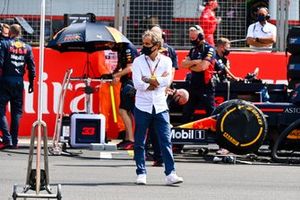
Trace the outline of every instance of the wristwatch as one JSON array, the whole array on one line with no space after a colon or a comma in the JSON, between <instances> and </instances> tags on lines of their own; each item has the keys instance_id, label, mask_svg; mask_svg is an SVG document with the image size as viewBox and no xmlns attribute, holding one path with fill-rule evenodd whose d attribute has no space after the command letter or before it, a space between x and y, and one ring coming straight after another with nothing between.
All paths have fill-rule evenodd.
<instances>
[{"instance_id":1,"label":"wristwatch","mask_svg":"<svg viewBox=\"0 0 300 200\"><path fill-rule=\"evenodd\" d=\"M150 83L150 78L144 78L144 82L146 83Z\"/></svg>"}]
</instances>

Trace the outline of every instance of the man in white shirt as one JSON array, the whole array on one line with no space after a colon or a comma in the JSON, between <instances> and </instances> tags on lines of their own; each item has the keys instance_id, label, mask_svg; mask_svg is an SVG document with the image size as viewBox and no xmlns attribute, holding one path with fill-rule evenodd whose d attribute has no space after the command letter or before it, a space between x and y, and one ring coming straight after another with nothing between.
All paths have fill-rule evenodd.
<instances>
[{"instance_id":1,"label":"man in white shirt","mask_svg":"<svg viewBox=\"0 0 300 200\"><path fill-rule=\"evenodd\" d=\"M248 28L246 40L248 45L252 48L272 48L273 45L276 41L276 34L277 30L276 26L266 21L270 18L268 10L266 7L263 7L258 9L257 14L257 19L258 21L250 25Z\"/></svg>"},{"instance_id":2,"label":"man in white shirt","mask_svg":"<svg viewBox=\"0 0 300 200\"><path fill-rule=\"evenodd\" d=\"M132 67L132 73L134 86L136 89L136 96L134 113L135 123L135 133L134 156L137 168L136 171L137 177L136 184L142 185L146 184L145 152L146 131L151 123L154 127L155 131L158 134L163 160L165 164L166 184L170 185L184 182L182 178L177 176L175 172L174 161L171 140L170 121L167 103L166 100L166 89L169 85L171 81L172 71L172 62L170 58L158 52L162 43L162 38L152 31L147 31L142 35L143 43L142 54L134 60Z\"/></svg>"}]
</instances>

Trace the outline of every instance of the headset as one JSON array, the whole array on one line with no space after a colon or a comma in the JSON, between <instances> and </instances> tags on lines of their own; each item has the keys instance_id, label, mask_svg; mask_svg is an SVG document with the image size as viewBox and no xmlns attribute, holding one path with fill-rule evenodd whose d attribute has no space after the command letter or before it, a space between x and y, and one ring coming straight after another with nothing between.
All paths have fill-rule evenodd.
<instances>
[{"instance_id":1,"label":"headset","mask_svg":"<svg viewBox=\"0 0 300 200\"><path fill-rule=\"evenodd\" d=\"M204 33L202 28L198 25L192 25L191 27L195 28L196 30L201 31L198 35L198 39L201 40L205 39L204 38Z\"/></svg>"},{"instance_id":2,"label":"headset","mask_svg":"<svg viewBox=\"0 0 300 200\"><path fill-rule=\"evenodd\" d=\"M191 27L195 28L197 31L201 31L202 32L198 34L198 38L199 40L203 40L204 39L203 30L199 25L192 25Z\"/></svg>"},{"instance_id":3,"label":"headset","mask_svg":"<svg viewBox=\"0 0 300 200\"><path fill-rule=\"evenodd\" d=\"M269 20L270 18L269 9L266 7L258 7L256 13L256 15L258 15L258 11L261 9L265 9L267 11L267 15L265 16L266 20Z\"/></svg>"},{"instance_id":4,"label":"headset","mask_svg":"<svg viewBox=\"0 0 300 200\"><path fill-rule=\"evenodd\" d=\"M196 30L201 31L201 27L198 25L194 25L190 27L194 27Z\"/></svg>"}]
</instances>

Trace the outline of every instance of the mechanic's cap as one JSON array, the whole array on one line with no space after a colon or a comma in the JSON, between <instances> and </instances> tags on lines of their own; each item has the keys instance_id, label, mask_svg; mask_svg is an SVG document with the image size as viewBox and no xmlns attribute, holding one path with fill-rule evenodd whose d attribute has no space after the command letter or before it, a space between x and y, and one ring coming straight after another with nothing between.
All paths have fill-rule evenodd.
<instances>
[{"instance_id":1,"label":"mechanic's cap","mask_svg":"<svg viewBox=\"0 0 300 200\"><path fill-rule=\"evenodd\" d=\"M197 31L203 33L203 29L198 25L194 25L190 27L189 30L190 31Z\"/></svg>"}]
</instances>

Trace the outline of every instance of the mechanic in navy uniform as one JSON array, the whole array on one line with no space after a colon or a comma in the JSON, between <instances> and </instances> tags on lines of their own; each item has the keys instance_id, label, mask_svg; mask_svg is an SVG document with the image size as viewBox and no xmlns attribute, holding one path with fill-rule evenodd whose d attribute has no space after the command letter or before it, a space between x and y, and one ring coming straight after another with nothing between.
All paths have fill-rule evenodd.
<instances>
[{"instance_id":1,"label":"mechanic in navy uniform","mask_svg":"<svg viewBox=\"0 0 300 200\"><path fill-rule=\"evenodd\" d=\"M134 145L133 119L132 116L134 106L135 90L133 86L132 76L132 65L133 61L138 55L136 47L131 43L125 43L115 46L112 50L118 52L118 63L116 68L113 73L113 79L115 80L120 79L121 82L120 99L119 113L122 119L125 126L126 135L124 140L117 145L119 149L128 150L132 150Z\"/></svg>"},{"instance_id":2,"label":"mechanic in navy uniform","mask_svg":"<svg viewBox=\"0 0 300 200\"><path fill-rule=\"evenodd\" d=\"M33 83L35 76L35 66L33 58L32 49L30 46L21 40L21 35L22 33L20 25L16 24L12 24L10 28L10 40L2 40L0 44L0 95L0 129L3 133L3 143L0 144L0 149L7 148L17 148L18 142L18 136L19 122L22 114L23 102L23 92L24 88L23 77L25 73L25 68L27 68L28 72L29 83L28 92L31 93L33 92ZM6 117L6 107L9 101L10 102L11 118L11 125L9 130L8 123Z\"/></svg>"},{"instance_id":3,"label":"mechanic in navy uniform","mask_svg":"<svg viewBox=\"0 0 300 200\"><path fill-rule=\"evenodd\" d=\"M214 98L215 94L215 90L212 79L214 70L215 53L215 49L211 46L204 40L204 35L203 30L199 25L195 25L189 28L189 37L193 46L189 52L188 56L184 59L181 66L191 71L190 77L189 92L189 100L183 109L183 124L191 121L195 110L200 103L204 106L207 116L211 114L215 107L215 102Z\"/></svg>"},{"instance_id":4,"label":"mechanic in navy uniform","mask_svg":"<svg viewBox=\"0 0 300 200\"><path fill-rule=\"evenodd\" d=\"M0 41L2 40L6 40L10 39L9 36L9 30L10 26L8 24L0 23ZM0 134L1 135L0 139L0 143L3 142L2 135Z\"/></svg>"},{"instance_id":5,"label":"mechanic in navy uniform","mask_svg":"<svg viewBox=\"0 0 300 200\"><path fill-rule=\"evenodd\" d=\"M234 76L234 75L230 70L230 62L228 58L228 56L230 53L230 41L226 38L220 37L222 38L217 39L216 46L215 66L215 70L214 79L215 83L228 83L228 81L238 81L242 80L242 78ZM220 148L216 153L218 155L213 158L213 162L218 162L224 160L224 158L217 156L220 155L225 155L229 153L229 151L228 150L224 148Z\"/></svg>"},{"instance_id":6,"label":"mechanic in navy uniform","mask_svg":"<svg viewBox=\"0 0 300 200\"><path fill-rule=\"evenodd\" d=\"M230 70L230 62L228 58L228 56L230 52L230 41L226 38L222 38L222 37L218 39L216 44L215 71L215 79L216 83L224 83L231 80L236 81L238 81L242 79L240 78L235 76Z\"/></svg>"}]
</instances>

